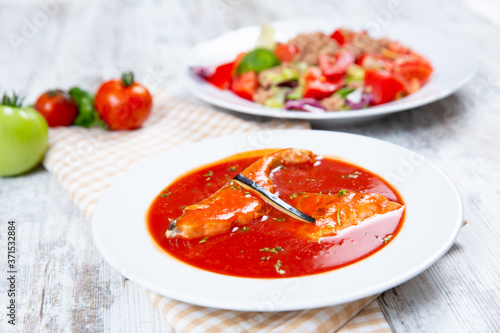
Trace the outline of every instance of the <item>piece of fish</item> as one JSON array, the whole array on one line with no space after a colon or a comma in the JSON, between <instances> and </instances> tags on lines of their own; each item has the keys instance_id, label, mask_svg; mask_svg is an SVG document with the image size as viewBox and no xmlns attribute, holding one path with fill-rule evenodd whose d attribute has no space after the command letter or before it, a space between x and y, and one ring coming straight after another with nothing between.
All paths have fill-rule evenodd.
<instances>
[{"instance_id":1,"label":"piece of fish","mask_svg":"<svg viewBox=\"0 0 500 333\"><path fill-rule=\"evenodd\" d=\"M243 226L261 217L269 212L271 208L261 197L238 186L236 182L231 180L211 196L194 205L186 207L180 217L172 221L166 233L167 238L196 238L210 236L226 232L237 226ZM293 164L314 164L315 156L312 152L300 149L284 149L266 155L242 171L243 175L274 193L274 184L270 177L272 170L280 166L285 166Z\"/></svg>"},{"instance_id":2,"label":"piece of fish","mask_svg":"<svg viewBox=\"0 0 500 333\"><path fill-rule=\"evenodd\" d=\"M391 201L381 195L370 193L362 193L346 190L342 190L340 193L327 195L326 194L308 193L301 194L292 200L291 204L300 211L315 218L315 224L309 224L305 223L292 231L302 237L316 240L322 237L337 235L339 231L359 223L369 218L398 210L404 210L404 206L396 202Z\"/></svg>"},{"instance_id":3,"label":"piece of fish","mask_svg":"<svg viewBox=\"0 0 500 333\"><path fill-rule=\"evenodd\" d=\"M166 233L167 238L198 238L220 234L228 231L235 227L243 226L269 213L272 208L259 195L247 191L239 186L237 182L231 180L215 193L197 204L186 207L180 217L172 221ZM389 200L383 196L371 193L360 193L352 191L342 190L342 193L334 194L302 193L292 200L291 204L300 211L311 216L317 221L313 224L304 223L291 230L301 237L317 240L322 237L335 235L341 230L359 223L371 217L405 208L400 204ZM285 149L266 155L245 169L241 174L274 193L274 184L270 177L272 170L280 166L285 166L293 164L314 164L316 157L311 151L297 149Z\"/></svg>"}]
</instances>

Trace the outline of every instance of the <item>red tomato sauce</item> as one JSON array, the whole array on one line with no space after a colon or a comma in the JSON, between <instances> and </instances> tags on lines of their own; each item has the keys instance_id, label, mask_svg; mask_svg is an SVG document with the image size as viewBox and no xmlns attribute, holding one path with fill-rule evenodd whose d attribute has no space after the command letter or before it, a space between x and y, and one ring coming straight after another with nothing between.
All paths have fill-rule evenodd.
<instances>
[{"instance_id":1,"label":"red tomato sauce","mask_svg":"<svg viewBox=\"0 0 500 333\"><path fill-rule=\"evenodd\" d=\"M206 198L268 151L261 151L260 156L238 155L233 159L226 159L187 173L170 184L153 202L147 215L147 224L152 238L163 250L184 263L212 272L233 276L255 278L270 278L293 277L315 274L340 268L364 259L386 246L398 234L403 222L404 214L386 214L369 220L339 232L337 236L323 238L320 242L299 238L292 231L297 224L303 223L277 210L272 210L265 221L255 221L244 227L235 228L230 232L210 237L206 239L166 239L165 233L172 219L179 217L182 213L184 206L192 205ZM287 201L291 194L300 192L335 193L342 189L380 194L393 201L403 204L401 197L391 186L378 176L360 167L338 160L326 157L314 166L292 166L274 171L271 176L281 199Z\"/></svg>"}]
</instances>

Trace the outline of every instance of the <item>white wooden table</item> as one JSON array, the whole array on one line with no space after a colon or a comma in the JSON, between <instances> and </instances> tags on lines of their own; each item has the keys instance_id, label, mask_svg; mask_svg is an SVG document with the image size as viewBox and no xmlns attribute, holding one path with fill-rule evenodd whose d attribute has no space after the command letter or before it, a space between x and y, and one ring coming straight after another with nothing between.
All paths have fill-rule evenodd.
<instances>
[{"instance_id":1,"label":"white wooden table","mask_svg":"<svg viewBox=\"0 0 500 333\"><path fill-rule=\"evenodd\" d=\"M122 70L133 69L143 82L163 86L172 93L194 100L187 92L181 79L181 66L184 56L193 45L240 26L263 23L283 18L314 16L346 17L350 15L385 24L399 21L448 29L471 40L480 59L480 72L471 82L454 95L433 104L369 123L332 129L375 137L402 145L427 157L445 171L457 185L463 199L466 219L469 223L461 232L456 243L442 259L421 275L383 294L378 301L395 332L500 332L500 304L500 234L498 208L500 200L500 26L494 24L495 15L475 1L401 1L400 13L382 16L392 1L267 1L217 0L193 1L145 1L133 0L111 1L50 1L45 13L38 1L2 0L0 4L0 91L13 89L25 93L30 103L43 91L56 87L67 88L76 84L94 90L102 80L118 76ZM58 331L167 332L171 330L147 298L141 287L121 276L102 259L92 244L90 226L54 178L39 167L25 176L0 180L0 232L1 266L0 332L11 326L6 324L6 232L8 219L17 221L18 264L17 329L27 332ZM491 0L481 0L495 8Z\"/></svg>"}]
</instances>

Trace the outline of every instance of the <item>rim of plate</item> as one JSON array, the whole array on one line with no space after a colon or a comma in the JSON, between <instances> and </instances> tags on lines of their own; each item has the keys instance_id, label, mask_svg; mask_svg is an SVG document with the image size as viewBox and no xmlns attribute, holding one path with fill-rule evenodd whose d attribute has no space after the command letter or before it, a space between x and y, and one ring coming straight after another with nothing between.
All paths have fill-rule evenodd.
<instances>
[{"instance_id":1,"label":"rim of plate","mask_svg":"<svg viewBox=\"0 0 500 333\"><path fill-rule=\"evenodd\" d=\"M233 59L238 53L247 49L241 49L237 52L224 53L214 58L213 54L206 58L197 54L206 50L217 48L218 44L237 39L241 36L251 40L256 40L259 33L259 26L248 26L227 32L214 39L196 45L193 49L186 69L187 85L190 91L198 98L210 104L230 110L258 116L288 119L307 119L312 120L333 119L359 119L379 116L411 109L431 103L448 96L463 86L474 77L478 69L477 59L469 42L457 37L446 31L421 27L417 28L408 24L394 22L384 29L382 34L400 41L403 45L407 45L430 60L434 67L434 71L428 83L414 93L399 100L360 110L340 112L312 113L272 108L242 99L227 90L223 91L213 86L189 72L189 66L198 65L217 65ZM270 23L275 29L278 36L288 29L294 29L298 33L303 26L305 31L327 30L331 31L337 27L345 26L358 30L361 24L344 19L309 18L280 20ZM427 52L420 51L418 46L413 48L412 44L422 44L422 41L408 40L392 36L407 32L417 36L422 39L431 36L428 48L435 51ZM450 75L450 73L457 76L450 79L448 85L431 92L438 77L441 81L443 75ZM447 63L443 58L451 58L462 64L462 72L458 74L450 68L451 64ZM245 44L240 42L235 44L240 45ZM439 47L433 48L438 43Z\"/></svg>"},{"instance_id":2,"label":"rim of plate","mask_svg":"<svg viewBox=\"0 0 500 333\"><path fill-rule=\"evenodd\" d=\"M176 148L141 162L121 177L107 190L98 203L92 219L92 232L95 245L104 258L119 272L131 280L155 292L180 301L208 307L245 311L284 311L308 309L339 304L374 295L396 286L418 275L432 265L452 247L462 225L463 209L459 193L449 178L438 168L421 156L405 148L383 141L359 135L328 131L308 130L282 130L245 133L206 140ZM261 146L253 149L289 147L308 148L319 154L339 156L371 171L386 179L393 177L397 179L401 166L406 165L405 174L399 173L398 184L391 183L398 190L406 204L406 216L401 231L388 245L368 258L340 269L318 274L293 278L260 279L235 277L209 272L186 264L170 256L156 245L147 231L145 216L152 201L170 182L190 169L248 149L249 140L271 135L272 139ZM431 227L433 232L428 234L423 229ZM408 175L408 164L415 166ZM276 293L280 294L281 301L275 301ZM425 247L421 246L424 237L427 243ZM439 203L434 196L443 199ZM217 146L217 152L210 150Z\"/></svg>"}]
</instances>

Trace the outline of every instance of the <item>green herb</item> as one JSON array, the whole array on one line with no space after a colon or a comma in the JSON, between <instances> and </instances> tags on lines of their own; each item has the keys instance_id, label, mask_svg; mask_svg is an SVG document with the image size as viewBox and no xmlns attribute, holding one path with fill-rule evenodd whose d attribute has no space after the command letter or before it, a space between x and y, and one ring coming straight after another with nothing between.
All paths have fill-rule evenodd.
<instances>
[{"instance_id":1,"label":"green herb","mask_svg":"<svg viewBox=\"0 0 500 333\"><path fill-rule=\"evenodd\" d=\"M257 48L252 51L248 52L243 58L236 70L237 74L241 74L246 72L251 71L259 72L265 69L274 67L280 64L279 60L276 56L273 51L263 48Z\"/></svg>"},{"instance_id":2,"label":"green herb","mask_svg":"<svg viewBox=\"0 0 500 333\"><path fill-rule=\"evenodd\" d=\"M209 237L210 236L206 236L206 237L199 241L199 243L203 243L207 241Z\"/></svg>"},{"instance_id":3,"label":"green herb","mask_svg":"<svg viewBox=\"0 0 500 333\"><path fill-rule=\"evenodd\" d=\"M211 183L206 183L207 186L211 186Z\"/></svg>"},{"instance_id":4,"label":"green herb","mask_svg":"<svg viewBox=\"0 0 500 333\"><path fill-rule=\"evenodd\" d=\"M231 189L235 189L237 188L233 185L232 184Z\"/></svg>"},{"instance_id":5,"label":"green herb","mask_svg":"<svg viewBox=\"0 0 500 333\"><path fill-rule=\"evenodd\" d=\"M213 176L213 171L209 170L211 171L207 171L209 172L203 176L205 177L209 177Z\"/></svg>"},{"instance_id":6,"label":"green herb","mask_svg":"<svg viewBox=\"0 0 500 333\"><path fill-rule=\"evenodd\" d=\"M184 205L180 207L182 210L183 210L188 206Z\"/></svg>"},{"instance_id":7,"label":"green herb","mask_svg":"<svg viewBox=\"0 0 500 333\"><path fill-rule=\"evenodd\" d=\"M346 192L346 190L345 189L341 189L338 193L338 197L342 197Z\"/></svg>"},{"instance_id":8,"label":"green herb","mask_svg":"<svg viewBox=\"0 0 500 333\"><path fill-rule=\"evenodd\" d=\"M238 190L241 190L242 189L241 186L238 186Z\"/></svg>"},{"instance_id":9,"label":"green herb","mask_svg":"<svg viewBox=\"0 0 500 333\"><path fill-rule=\"evenodd\" d=\"M266 257L262 257L261 260L269 260L270 258L270 256Z\"/></svg>"},{"instance_id":10,"label":"green herb","mask_svg":"<svg viewBox=\"0 0 500 333\"><path fill-rule=\"evenodd\" d=\"M242 229L242 231L247 231L250 229L246 226L245 225Z\"/></svg>"},{"instance_id":11,"label":"green herb","mask_svg":"<svg viewBox=\"0 0 500 333\"><path fill-rule=\"evenodd\" d=\"M276 271L277 272L280 274L285 274L286 272L284 270L280 269L282 265L280 260L279 259L275 265Z\"/></svg>"},{"instance_id":12,"label":"green herb","mask_svg":"<svg viewBox=\"0 0 500 333\"><path fill-rule=\"evenodd\" d=\"M166 197L170 195L171 194L169 190L167 189L166 189L163 191L165 192L160 195L162 197Z\"/></svg>"},{"instance_id":13,"label":"green herb","mask_svg":"<svg viewBox=\"0 0 500 333\"><path fill-rule=\"evenodd\" d=\"M327 225L328 228L332 228L333 230L333 226L331 225Z\"/></svg>"},{"instance_id":14,"label":"green herb","mask_svg":"<svg viewBox=\"0 0 500 333\"><path fill-rule=\"evenodd\" d=\"M349 94L355 90L354 88L352 88L344 87L336 91L336 94L340 95L343 99L344 98Z\"/></svg>"},{"instance_id":15,"label":"green herb","mask_svg":"<svg viewBox=\"0 0 500 333\"><path fill-rule=\"evenodd\" d=\"M103 126L106 124L99 118L97 111L94 107L94 96L90 93L78 87L74 87L69 90L70 96L77 106L78 110L78 115L73 124L74 125L83 127L88 128L96 124L100 124L98 125Z\"/></svg>"},{"instance_id":16,"label":"green herb","mask_svg":"<svg viewBox=\"0 0 500 333\"><path fill-rule=\"evenodd\" d=\"M294 199L298 197L299 194L297 193L292 193L294 194L290 195L290 199Z\"/></svg>"},{"instance_id":17,"label":"green herb","mask_svg":"<svg viewBox=\"0 0 500 333\"><path fill-rule=\"evenodd\" d=\"M229 172L233 172L236 171L237 166L231 166L228 170Z\"/></svg>"},{"instance_id":18,"label":"green herb","mask_svg":"<svg viewBox=\"0 0 500 333\"><path fill-rule=\"evenodd\" d=\"M209 181L211 178L212 177L208 177L207 176L206 181Z\"/></svg>"},{"instance_id":19,"label":"green herb","mask_svg":"<svg viewBox=\"0 0 500 333\"><path fill-rule=\"evenodd\" d=\"M281 218L272 218L275 220L279 222L281 222L285 221L285 218L283 217Z\"/></svg>"},{"instance_id":20,"label":"green herb","mask_svg":"<svg viewBox=\"0 0 500 333\"><path fill-rule=\"evenodd\" d=\"M340 210L337 209L337 223L340 227L341 224L340 217Z\"/></svg>"},{"instance_id":21,"label":"green herb","mask_svg":"<svg viewBox=\"0 0 500 333\"><path fill-rule=\"evenodd\" d=\"M245 192L245 195L250 195L250 192Z\"/></svg>"},{"instance_id":22,"label":"green herb","mask_svg":"<svg viewBox=\"0 0 500 333\"><path fill-rule=\"evenodd\" d=\"M277 253L283 251L284 251L282 247L277 246L276 247L271 249L266 247L266 248L261 249L258 251L262 252L266 252Z\"/></svg>"}]
</instances>

